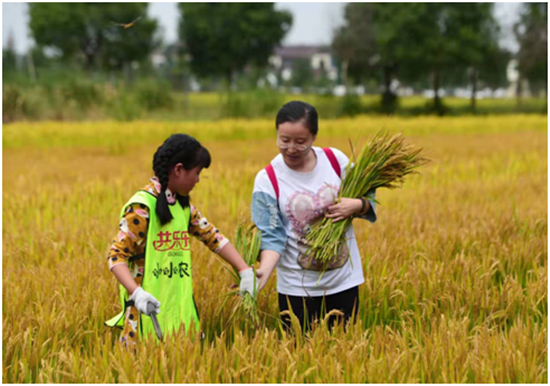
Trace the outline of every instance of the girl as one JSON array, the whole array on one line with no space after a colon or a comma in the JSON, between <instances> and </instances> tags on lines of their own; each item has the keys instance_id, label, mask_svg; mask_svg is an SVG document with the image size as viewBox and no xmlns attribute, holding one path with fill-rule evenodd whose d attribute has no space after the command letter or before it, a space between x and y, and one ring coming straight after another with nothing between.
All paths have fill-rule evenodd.
<instances>
[{"instance_id":1,"label":"girl","mask_svg":"<svg viewBox=\"0 0 550 386\"><path fill-rule=\"evenodd\" d=\"M256 275L260 280L260 289L265 286L273 270L277 266L277 289L279 296L279 307L281 312L289 309L289 305L306 330L314 319L322 316L321 311L327 312L336 309L344 313L344 322L357 315L358 301L358 286L364 282L360 257L352 226L347 231L347 243L341 256L337 256L319 281L321 264L306 254L305 238L310 225L324 215L336 222L354 216L374 222L376 218L373 202L365 198L357 199L343 198L339 204L334 204L349 159L338 149L313 147L318 131L318 117L316 109L305 102L293 101L283 105L276 118L277 144L280 154L275 157L268 166L256 175L251 208L253 221L261 231L262 239L260 258L261 263ZM286 316L282 319L288 329L290 317ZM374 199L374 191L368 193Z\"/></svg>"},{"instance_id":2,"label":"girl","mask_svg":"<svg viewBox=\"0 0 550 386\"><path fill-rule=\"evenodd\" d=\"M147 304L153 302L163 334L169 334L184 324L186 332L193 322L198 332L199 318L193 296L192 283L192 267L189 235L194 236L238 270L241 276L240 293L249 292L253 297L257 290L257 281L252 268L248 266L233 246L190 202L189 194L198 182L201 169L209 167L211 160L209 152L194 138L184 134L174 134L159 147L153 158L153 170L155 175L145 187L134 195L123 208L120 215L119 232L113 241L108 257L109 267L120 283L121 296L123 311L105 324L111 327L117 326L124 328L120 339L127 347L136 345L139 337L150 335L154 330L150 318L141 315L148 315Z\"/></svg>"}]
</instances>

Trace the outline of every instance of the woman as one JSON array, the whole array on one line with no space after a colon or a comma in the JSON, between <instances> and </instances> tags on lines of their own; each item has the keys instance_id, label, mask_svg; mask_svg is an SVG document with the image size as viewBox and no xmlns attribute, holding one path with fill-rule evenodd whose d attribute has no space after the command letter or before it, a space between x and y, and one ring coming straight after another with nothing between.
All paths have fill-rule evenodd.
<instances>
[{"instance_id":1,"label":"woman","mask_svg":"<svg viewBox=\"0 0 550 386\"><path fill-rule=\"evenodd\" d=\"M314 319L322 317L321 313L337 309L343 313L344 322L356 317L358 309L358 286L364 282L360 257L352 226L347 231L347 245L343 247L341 256L337 256L320 279L321 264L306 254L305 237L311 224L325 216L336 222L352 216L375 222L374 202L364 199L353 199L343 198L340 203L334 204L349 159L338 149L313 147L318 131L318 116L314 107L304 102L292 101L282 107L276 116L277 144L280 152L267 167L256 175L252 200L252 218L262 235L260 266L257 271L261 289L265 286L275 267L277 267L277 289L279 296L279 307L281 312L289 310L289 305L306 331ZM286 315L282 319L288 329L290 317ZM374 197L374 191L368 195Z\"/></svg>"}]
</instances>

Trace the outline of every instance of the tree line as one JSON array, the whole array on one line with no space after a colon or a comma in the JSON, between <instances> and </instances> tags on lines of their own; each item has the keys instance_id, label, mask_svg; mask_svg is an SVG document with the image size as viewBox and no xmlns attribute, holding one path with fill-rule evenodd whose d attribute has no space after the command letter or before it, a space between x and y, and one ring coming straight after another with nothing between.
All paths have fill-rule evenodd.
<instances>
[{"instance_id":1,"label":"tree line","mask_svg":"<svg viewBox=\"0 0 550 386\"><path fill-rule=\"evenodd\" d=\"M349 3L345 11L346 24L336 31L333 47L339 58L343 60L349 83L357 83L372 78L379 79L383 85L382 105L391 111L394 107L396 96L390 85L395 78L410 85L429 78L434 94L433 109L442 112L443 106L438 92L444 79L447 85L455 86L470 83L472 108L475 109L476 91L480 82L493 88L506 82L506 68L513 55L499 46L500 27L493 15L493 3ZM525 4L525 10L515 28L517 40L520 44L520 51L518 55L520 79L527 79L536 87L546 87L547 27L546 23L547 3Z\"/></svg>"},{"instance_id":2,"label":"tree line","mask_svg":"<svg viewBox=\"0 0 550 386\"><path fill-rule=\"evenodd\" d=\"M506 82L506 66L513 55L499 46L500 27L493 15L493 3L349 3L345 9L345 25L335 30L332 48L344 84L350 86L372 81L382 86L381 107L387 111L394 111L398 98L391 82L396 81L421 88L429 83L434 92L433 109L442 113L444 108L439 92L442 86L471 85L471 107L475 108L477 90L482 85L494 88ZM148 3L29 3L30 29L37 46L33 55L39 63L46 61L44 49L61 61L79 65L87 71L127 72L136 62L149 71L151 53L161 45L158 22L147 15ZM273 3L179 3L181 16L179 28L180 45L175 53L177 71L203 77L218 77L230 86L244 70L257 70L258 76L265 74L269 58L292 26L292 16L289 12L276 10ZM519 77L518 96L522 93L522 80L527 79L532 88L546 90L547 46L547 3L525 4L519 20L513 29L520 48L517 54ZM10 52L3 51L4 73L12 67Z\"/></svg>"}]
</instances>

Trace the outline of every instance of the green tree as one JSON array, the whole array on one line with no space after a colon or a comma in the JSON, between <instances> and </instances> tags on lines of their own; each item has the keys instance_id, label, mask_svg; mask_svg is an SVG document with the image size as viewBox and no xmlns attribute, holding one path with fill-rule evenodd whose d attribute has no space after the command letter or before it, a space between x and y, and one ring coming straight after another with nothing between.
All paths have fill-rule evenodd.
<instances>
[{"instance_id":1,"label":"green tree","mask_svg":"<svg viewBox=\"0 0 550 386\"><path fill-rule=\"evenodd\" d=\"M397 68L397 58L398 52L394 49L399 37L396 30L388 27L388 22L391 22L391 15L396 5L389 3L350 3L346 6L345 13L346 24L336 31L332 45L337 56L343 61L344 75L342 80L345 85L350 81L360 83L378 78L375 74L381 74L383 89L381 102L382 110L386 112L393 112L397 106L397 97L390 87L391 83L395 76Z\"/></svg>"},{"instance_id":2,"label":"green tree","mask_svg":"<svg viewBox=\"0 0 550 386\"><path fill-rule=\"evenodd\" d=\"M350 3L346 8L346 26L337 31L333 44L338 55L348 63L348 73L355 78L365 77L374 72L381 73L383 87L382 106L385 111L392 111L396 106L396 96L390 87L393 79L398 75L401 80L416 82L422 77L431 76L434 93L434 109L441 113L443 108L439 93L444 73L464 71L470 66L475 90L477 83L477 75L486 57L485 53L496 46L498 28L491 14L492 4L415 3L381 3L371 4Z\"/></svg>"},{"instance_id":3,"label":"green tree","mask_svg":"<svg viewBox=\"0 0 550 386\"><path fill-rule=\"evenodd\" d=\"M291 82L293 86L302 88L303 90L307 90L312 84L314 79L312 70L310 60L306 58L296 58L293 62Z\"/></svg>"},{"instance_id":4,"label":"green tree","mask_svg":"<svg viewBox=\"0 0 550 386\"><path fill-rule=\"evenodd\" d=\"M520 46L517 56L519 63L518 68L520 76L518 84L518 99L522 94L521 85L523 78L528 80L533 89L538 89L542 88L547 92L547 3L530 3L525 5L519 21L514 28L515 34Z\"/></svg>"},{"instance_id":5,"label":"green tree","mask_svg":"<svg viewBox=\"0 0 550 386\"><path fill-rule=\"evenodd\" d=\"M471 109L475 111L476 103L476 94L481 74L486 79L493 79L505 73L507 63L495 61L503 59L498 43L499 26L493 16L493 3L457 3L448 5L448 15L446 27L449 33L448 38L456 43L459 48L454 54L460 70L466 68L472 89L471 98Z\"/></svg>"},{"instance_id":6,"label":"green tree","mask_svg":"<svg viewBox=\"0 0 550 386\"><path fill-rule=\"evenodd\" d=\"M512 58L512 54L507 50L497 46L491 46L484 56L484 60L480 63L478 72L480 80L486 85L493 89L501 87L505 87L508 85L507 72L507 67L509 62Z\"/></svg>"},{"instance_id":7,"label":"green tree","mask_svg":"<svg viewBox=\"0 0 550 386\"><path fill-rule=\"evenodd\" d=\"M5 49L3 49L3 76L4 82L6 79L6 75L10 75L17 70L17 58L15 48L15 43L14 36L11 30L8 39L7 44Z\"/></svg>"},{"instance_id":8,"label":"green tree","mask_svg":"<svg viewBox=\"0 0 550 386\"><path fill-rule=\"evenodd\" d=\"M290 28L292 21L292 15L286 11L275 11L273 3L179 3L182 15L179 32L181 40L185 42L191 57L191 67L195 74L206 77L211 76L223 76L231 85L233 76L247 64L263 67L267 65L268 59L274 48L283 38Z\"/></svg>"},{"instance_id":9,"label":"green tree","mask_svg":"<svg viewBox=\"0 0 550 386\"><path fill-rule=\"evenodd\" d=\"M405 7L398 7L394 10L395 30L394 34L400 35L393 44L398 44L398 58L400 62L400 77L407 79L413 79L420 76L430 76L434 93L433 110L442 115L444 110L439 91L442 85L442 77L445 72L460 66L461 62L457 60L459 56L460 44L456 37L456 33L451 28L452 5L443 3L410 3Z\"/></svg>"},{"instance_id":10,"label":"green tree","mask_svg":"<svg viewBox=\"0 0 550 386\"><path fill-rule=\"evenodd\" d=\"M102 68L120 70L133 61L139 62L148 59L151 52L159 43L154 37L157 26L156 20L150 19L146 16L148 3L29 3L29 9L30 21L29 26L34 39L38 45L57 49L64 59L82 58L87 69Z\"/></svg>"},{"instance_id":11,"label":"green tree","mask_svg":"<svg viewBox=\"0 0 550 386\"><path fill-rule=\"evenodd\" d=\"M492 4L435 3L416 3L398 4L380 4L375 13L374 24L381 59L385 65L392 65L398 70L400 79L414 82L420 77L431 77L434 94L433 109L441 114L445 111L438 91L443 83L443 76L458 72L469 70L473 87L472 103L475 107L475 94L479 72L492 63L487 57L498 51L498 27L492 15Z\"/></svg>"},{"instance_id":12,"label":"green tree","mask_svg":"<svg viewBox=\"0 0 550 386\"><path fill-rule=\"evenodd\" d=\"M350 3L346 6L344 16L345 20L345 24L336 30L333 38L332 47L335 53L343 61L343 77L342 82L346 85L353 83L357 84L372 77L374 65L377 61L376 57L379 53L379 47L376 41L376 33L374 27L374 14L377 4L371 3Z\"/></svg>"}]
</instances>

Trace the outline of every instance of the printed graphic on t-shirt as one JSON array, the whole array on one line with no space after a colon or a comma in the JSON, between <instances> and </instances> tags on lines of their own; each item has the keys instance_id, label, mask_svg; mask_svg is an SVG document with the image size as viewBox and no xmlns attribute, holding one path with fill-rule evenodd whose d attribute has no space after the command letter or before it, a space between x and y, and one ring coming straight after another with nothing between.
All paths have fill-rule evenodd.
<instances>
[{"instance_id":1,"label":"printed graphic on t-shirt","mask_svg":"<svg viewBox=\"0 0 550 386\"><path fill-rule=\"evenodd\" d=\"M306 254L307 248L307 243L306 236L312 225L321 220L329 207L337 200L339 190L338 187L330 184L325 184L314 194L303 191L296 191L289 199L286 208L286 214L292 226L292 231L296 234L297 246L299 251L298 260L299 265L304 269L318 271L322 269L322 264L316 259L311 256ZM330 263L327 269L335 269L343 266L349 256L347 246L344 244L339 252L337 257Z\"/></svg>"}]
</instances>

